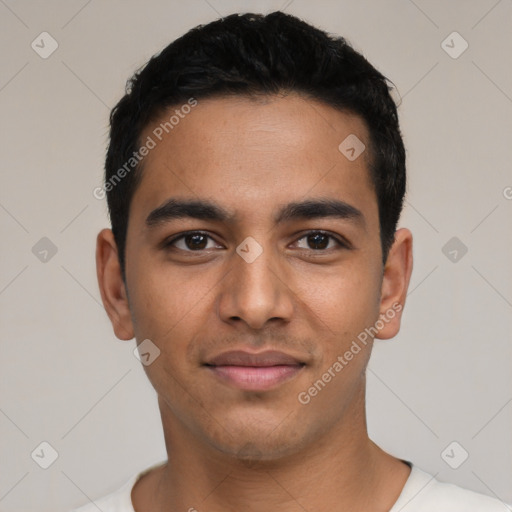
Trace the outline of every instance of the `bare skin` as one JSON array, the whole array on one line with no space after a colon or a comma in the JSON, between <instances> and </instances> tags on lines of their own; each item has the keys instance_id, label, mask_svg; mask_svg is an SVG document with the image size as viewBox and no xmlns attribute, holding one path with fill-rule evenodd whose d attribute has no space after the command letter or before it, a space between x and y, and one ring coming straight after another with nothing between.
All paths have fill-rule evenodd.
<instances>
[{"instance_id":1,"label":"bare skin","mask_svg":"<svg viewBox=\"0 0 512 512\"><path fill-rule=\"evenodd\" d=\"M338 510L386 512L394 505L411 471L407 465L380 449L368 437L365 412L365 372L373 343L372 338L338 373L305 404L298 399L347 352L358 335L386 315L387 321L379 323L377 338L388 339L397 334L412 269L412 235L408 229L399 229L384 267L382 263L377 200L368 172L369 144L367 128L361 119L295 94L255 100L241 97L203 99L145 158L142 179L130 205L126 252L126 283L122 281L116 245L110 230L101 230L97 240L97 269L102 298L118 339L150 340L161 350L160 356L144 370L157 392L169 462L149 472L134 487L131 498L136 512L206 511L211 512L249 510L256 512ZM217 376L205 363L226 350L262 351L271 349L285 353L303 364L291 377L266 390L246 390ZM212 201L232 216L228 219L170 218L147 224L149 214L170 199ZM283 206L308 201L341 200L359 211L361 215L308 218L289 217L276 224L275 217ZM349 134L355 134L368 148L352 162L337 147ZM235 250L249 236L262 248L262 253L249 263ZM199 237L171 240L187 231L200 231ZM147 128L140 140L150 135L157 123Z\"/></svg>"}]
</instances>

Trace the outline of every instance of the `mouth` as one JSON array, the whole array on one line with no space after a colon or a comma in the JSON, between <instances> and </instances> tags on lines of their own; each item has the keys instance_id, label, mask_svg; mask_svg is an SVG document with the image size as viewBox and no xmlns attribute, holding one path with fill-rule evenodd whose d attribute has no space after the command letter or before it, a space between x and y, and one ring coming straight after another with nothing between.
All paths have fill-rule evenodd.
<instances>
[{"instance_id":1,"label":"mouth","mask_svg":"<svg viewBox=\"0 0 512 512\"><path fill-rule=\"evenodd\" d=\"M231 351L220 354L203 365L218 379L239 389L249 391L265 391L273 389L297 376L305 366L305 363L285 353L274 351L267 351L259 353L252 353L244 351Z\"/></svg>"}]
</instances>

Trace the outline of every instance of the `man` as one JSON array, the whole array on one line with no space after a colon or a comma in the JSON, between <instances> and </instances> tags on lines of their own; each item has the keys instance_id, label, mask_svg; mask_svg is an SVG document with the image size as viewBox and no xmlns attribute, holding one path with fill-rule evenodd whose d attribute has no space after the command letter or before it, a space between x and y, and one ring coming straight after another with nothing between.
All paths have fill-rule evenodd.
<instances>
[{"instance_id":1,"label":"man","mask_svg":"<svg viewBox=\"0 0 512 512\"><path fill-rule=\"evenodd\" d=\"M408 229L396 230L405 191L405 154L395 107L385 78L341 38L333 38L294 17L278 12L267 15L233 15L190 31L154 57L131 81L127 92L112 112L105 187L112 225L97 236L97 269L102 299L118 339L136 339L146 374L157 392L169 460L133 477L119 491L82 509L123 512L228 511L243 510L266 511L504 511L509 509L497 500L438 481L415 466L386 453L368 438L365 413L365 373L374 338L389 339L398 333L412 268L412 235Z\"/></svg>"}]
</instances>

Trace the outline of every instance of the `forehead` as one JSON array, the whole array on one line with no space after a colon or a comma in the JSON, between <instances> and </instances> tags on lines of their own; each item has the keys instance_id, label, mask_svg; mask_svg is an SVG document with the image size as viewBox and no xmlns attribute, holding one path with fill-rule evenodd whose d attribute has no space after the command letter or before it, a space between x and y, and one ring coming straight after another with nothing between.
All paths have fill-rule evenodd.
<instances>
[{"instance_id":1,"label":"forehead","mask_svg":"<svg viewBox=\"0 0 512 512\"><path fill-rule=\"evenodd\" d=\"M228 210L241 213L258 205L259 211L279 203L316 196L337 198L362 207L376 201L368 170L369 152L369 135L364 121L358 116L335 109L317 101L293 93L286 96L268 96L256 98L238 97L224 97L199 100L196 106L188 109L179 104L167 110L142 132L141 141L152 139L155 145L143 161L141 182L131 203L143 214L171 197L206 198L221 200ZM357 152L366 147L355 160L353 148Z\"/></svg>"}]
</instances>

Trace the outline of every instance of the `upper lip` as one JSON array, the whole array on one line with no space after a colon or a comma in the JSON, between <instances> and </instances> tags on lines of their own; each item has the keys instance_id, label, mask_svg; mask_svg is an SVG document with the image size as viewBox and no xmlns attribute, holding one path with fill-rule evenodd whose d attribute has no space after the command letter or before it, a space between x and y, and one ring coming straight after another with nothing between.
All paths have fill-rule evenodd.
<instances>
[{"instance_id":1,"label":"upper lip","mask_svg":"<svg viewBox=\"0 0 512 512\"><path fill-rule=\"evenodd\" d=\"M241 350L224 352L207 361L205 365L212 366L241 366L264 367L283 365L302 365L305 364L298 359L288 354L278 351L270 350L258 353L253 353Z\"/></svg>"}]
</instances>

